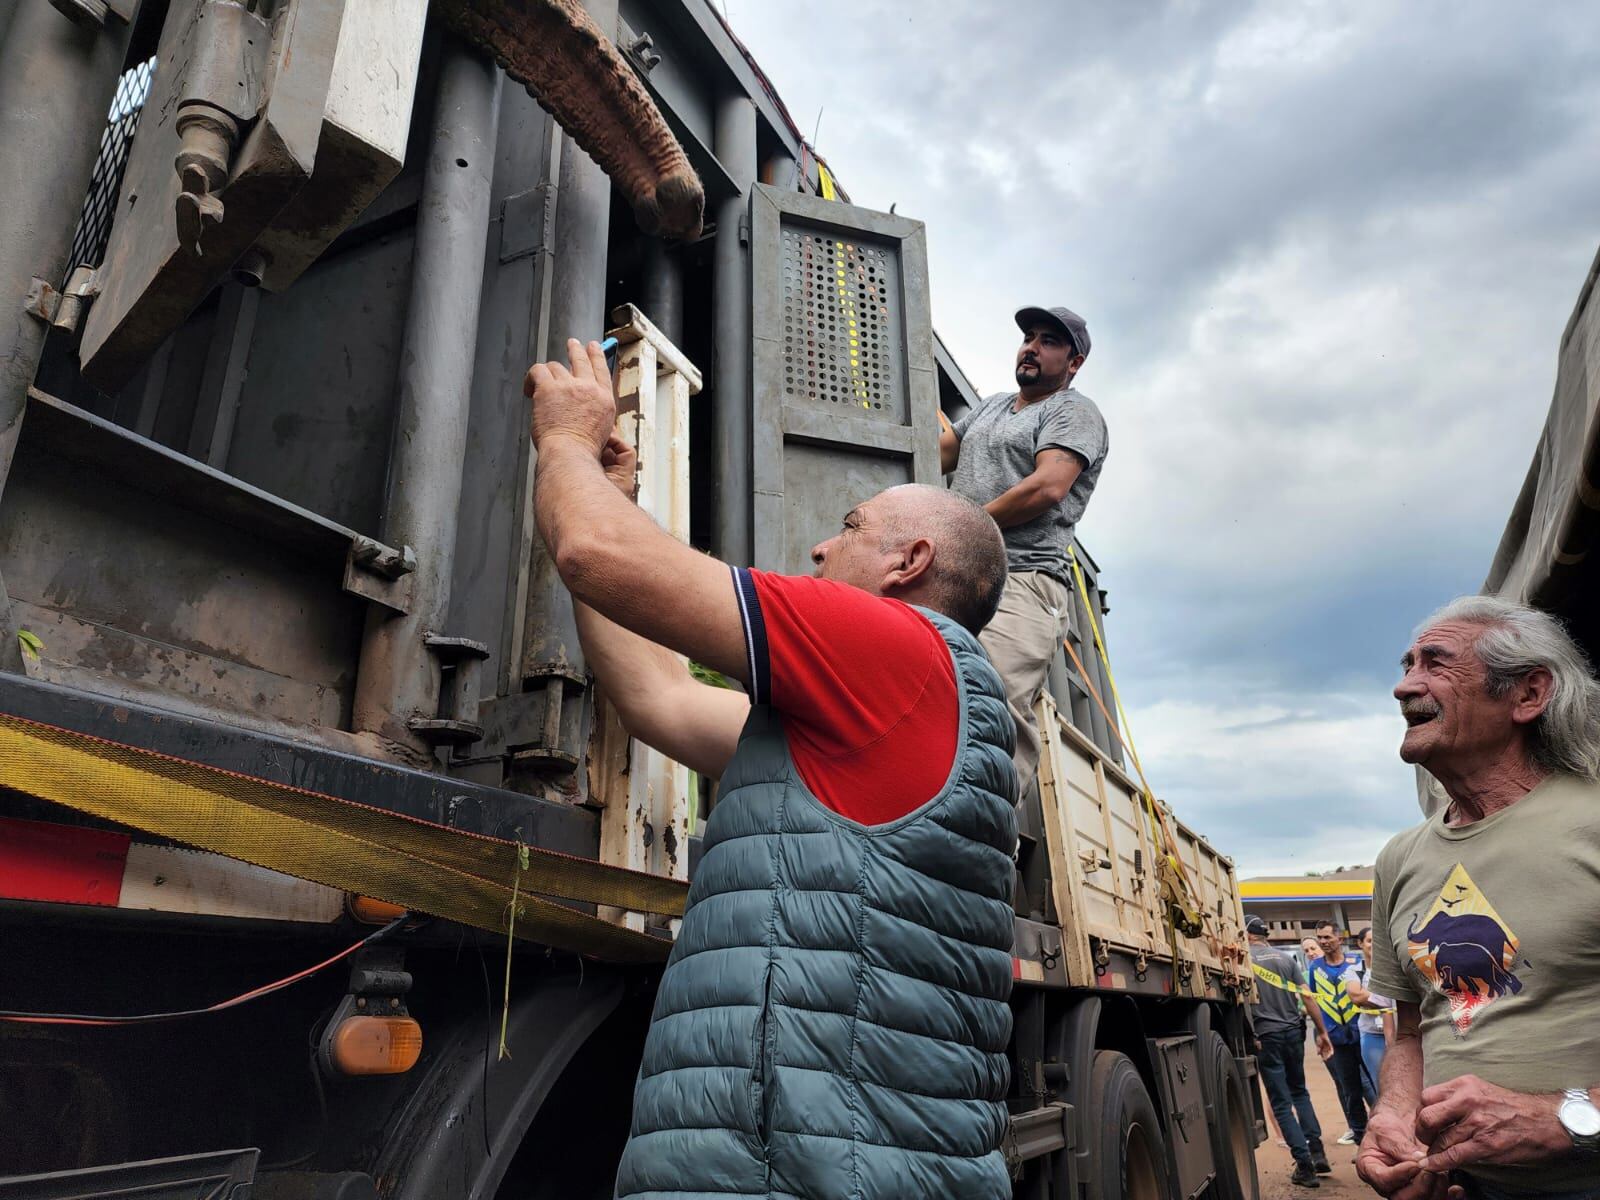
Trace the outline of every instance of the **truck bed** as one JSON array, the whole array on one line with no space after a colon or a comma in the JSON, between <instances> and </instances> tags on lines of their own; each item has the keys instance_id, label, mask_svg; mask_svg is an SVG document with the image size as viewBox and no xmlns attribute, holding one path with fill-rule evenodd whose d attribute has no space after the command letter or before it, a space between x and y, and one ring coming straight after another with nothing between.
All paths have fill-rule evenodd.
<instances>
[{"instance_id":1,"label":"truck bed","mask_svg":"<svg viewBox=\"0 0 1600 1200\"><path fill-rule=\"evenodd\" d=\"M1175 994L1249 996L1252 985L1246 968L1242 909L1232 862L1161 806L1177 844L1177 855L1195 892L1204 932L1191 938L1171 928L1165 916L1156 869L1161 828L1145 809L1140 783L1061 714L1050 696L1044 695L1037 708L1043 744L1039 776L1045 840L1069 986L1126 988L1143 982L1152 967L1173 970Z\"/></svg>"}]
</instances>

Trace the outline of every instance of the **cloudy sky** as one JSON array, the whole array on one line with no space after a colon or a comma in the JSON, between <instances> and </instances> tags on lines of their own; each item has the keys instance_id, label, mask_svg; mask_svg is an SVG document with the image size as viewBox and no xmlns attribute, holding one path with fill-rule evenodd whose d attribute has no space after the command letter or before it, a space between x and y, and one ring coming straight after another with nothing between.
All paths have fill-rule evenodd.
<instances>
[{"instance_id":1,"label":"cloudy sky","mask_svg":"<svg viewBox=\"0 0 1600 1200\"><path fill-rule=\"evenodd\" d=\"M924 219L928 226L935 325L981 393L1008 388L1017 335L1009 314L1022 303L1069 304L1089 320L1095 351L1078 381L1108 415L1113 451L1081 531L1110 589L1108 637L1142 757L1158 792L1250 874L1369 862L1388 835L1419 819L1411 773L1394 757L1401 727L1389 691L1409 629L1436 604L1479 587L1527 467L1551 392L1558 340L1600 238L1600 37L1587 5L1140 2L812 0L804 8L771 0L727 0L727 14L809 135L821 110L819 146L856 202Z\"/></svg>"}]
</instances>

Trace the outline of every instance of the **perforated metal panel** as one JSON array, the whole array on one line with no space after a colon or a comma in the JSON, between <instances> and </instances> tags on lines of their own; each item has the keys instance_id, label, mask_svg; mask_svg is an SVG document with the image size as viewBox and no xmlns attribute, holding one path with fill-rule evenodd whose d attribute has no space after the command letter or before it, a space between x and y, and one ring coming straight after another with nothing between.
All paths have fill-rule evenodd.
<instances>
[{"instance_id":1,"label":"perforated metal panel","mask_svg":"<svg viewBox=\"0 0 1600 1200\"><path fill-rule=\"evenodd\" d=\"M854 415L903 422L907 413L907 383L900 326L904 300L900 294L898 242L876 244L861 237L845 238L796 226L782 228L784 324L784 402L824 407L844 404Z\"/></svg>"},{"instance_id":2,"label":"perforated metal panel","mask_svg":"<svg viewBox=\"0 0 1600 1200\"><path fill-rule=\"evenodd\" d=\"M767 569L808 573L810 547L834 533L849 508L885 488L906 482L937 482L937 387L928 301L925 240L921 222L756 184L751 199L753 380L754 564Z\"/></svg>"}]
</instances>

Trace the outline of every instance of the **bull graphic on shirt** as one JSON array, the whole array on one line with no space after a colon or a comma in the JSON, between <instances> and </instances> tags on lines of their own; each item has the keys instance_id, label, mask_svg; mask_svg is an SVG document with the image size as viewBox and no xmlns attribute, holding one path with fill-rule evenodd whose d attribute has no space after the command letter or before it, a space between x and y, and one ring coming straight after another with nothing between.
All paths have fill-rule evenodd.
<instances>
[{"instance_id":1,"label":"bull graphic on shirt","mask_svg":"<svg viewBox=\"0 0 1600 1200\"><path fill-rule=\"evenodd\" d=\"M1471 879L1462 864L1455 865L1432 906L1423 913L1415 914L1407 928L1409 955L1425 979L1449 1001L1451 1023L1458 1037L1466 1037L1476 1016L1492 1001L1522 992L1523 984L1512 969L1518 953L1518 940Z\"/></svg>"}]
</instances>

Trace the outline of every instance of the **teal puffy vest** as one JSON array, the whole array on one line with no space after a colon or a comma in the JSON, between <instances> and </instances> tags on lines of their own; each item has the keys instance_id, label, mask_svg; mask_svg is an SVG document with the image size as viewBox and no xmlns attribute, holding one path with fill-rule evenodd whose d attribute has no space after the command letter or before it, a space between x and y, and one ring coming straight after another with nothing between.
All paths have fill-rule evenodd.
<instances>
[{"instance_id":1,"label":"teal puffy vest","mask_svg":"<svg viewBox=\"0 0 1600 1200\"><path fill-rule=\"evenodd\" d=\"M938 795L895 823L864 827L822 806L797 776L777 714L754 707L720 788L680 932L658 992L635 1095L631 1130L615 1194L630 1200L881 1200L923 1197L1008 1200L1012 1190L999 1144L1006 1127L1013 939L1014 731L1001 682L975 638L943 615L924 610L952 651L960 695L960 731L951 775Z\"/></svg>"}]
</instances>

